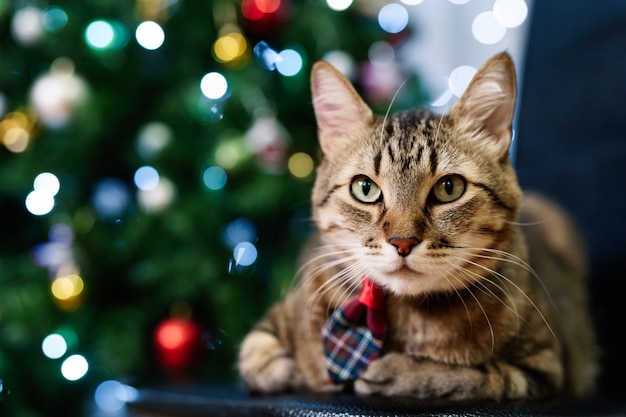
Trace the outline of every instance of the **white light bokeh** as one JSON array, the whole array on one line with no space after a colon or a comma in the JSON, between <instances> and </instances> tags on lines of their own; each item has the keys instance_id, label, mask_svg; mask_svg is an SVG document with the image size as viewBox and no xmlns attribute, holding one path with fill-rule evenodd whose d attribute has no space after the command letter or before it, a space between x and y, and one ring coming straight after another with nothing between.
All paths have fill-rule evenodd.
<instances>
[{"instance_id":1,"label":"white light bokeh","mask_svg":"<svg viewBox=\"0 0 626 417\"><path fill-rule=\"evenodd\" d=\"M237 244L233 250L233 257L236 265L245 267L252 265L256 261L258 254L256 247L252 243L248 242L242 242Z\"/></svg>"},{"instance_id":2,"label":"white light bokeh","mask_svg":"<svg viewBox=\"0 0 626 417\"><path fill-rule=\"evenodd\" d=\"M85 39L90 47L98 49L105 49L111 46L114 40L115 34L113 26L109 22L102 20L96 20L89 24L85 30Z\"/></svg>"},{"instance_id":3,"label":"white light bokeh","mask_svg":"<svg viewBox=\"0 0 626 417\"><path fill-rule=\"evenodd\" d=\"M42 350L45 356L51 359L57 359L63 356L67 351L67 343L63 337L58 334L54 333L47 336L44 339L42 343Z\"/></svg>"},{"instance_id":4,"label":"white light bokeh","mask_svg":"<svg viewBox=\"0 0 626 417\"><path fill-rule=\"evenodd\" d=\"M121 410L127 402L135 400L138 396L137 390L129 386L114 380L108 380L99 384L94 393L94 400L98 408L108 413L115 413Z\"/></svg>"},{"instance_id":5,"label":"white light bokeh","mask_svg":"<svg viewBox=\"0 0 626 417\"><path fill-rule=\"evenodd\" d=\"M496 20L503 26L507 28L514 28L519 26L525 22L528 14L528 7L524 0L496 0L493 6L493 13Z\"/></svg>"},{"instance_id":6,"label":"white light bokeh","mask_svg":"<svg viewBox=\"0 0 626 417\"><path fill-rule=\"evenodd\" d=\"M480 13L474 20L472 24L472 32L475 39L481 43L488 45L494 44L502 40L506 34L506 28L497 21L492 11L485 11L487 12Z\"/></svg>"},{"instance_id":7,"label":"white light bokeh","mask_svg":"<svg viewBox=\"0 0 626 417\"><path fill-rule=\"evenodd\" d=\"M34 190L39 190L47 192L53 197L59 192L60 188L60 182L57 177L53 174L49 172L43 172L36 176L33 182L33 186Z\"/></svg>"},{"instance_id":8,"label":"white light bokeh","mask_svg":"<svg viewBox=\"0 0 626 417\"><path fill-rule=\"evenodd\" d=\"M27 209L31 214L39 216L45 215L51 212L54 207L55 203L54 196L48 192L44 190L32 190L27 196L25 201L25 205Z\"/></svg>"},{"instance_id":9,"label":"white light bokeh","mask_svg":"<svg viewBox=\"0 0 626 417\"><path fill-rule=\"evenodd\" d=\"M44 32L43 19L43 11L33 6L28 6L16 10L11 21L11 29L14 39L19 43L23 45L30 45L35 43L40 40Z\"/></svg>"},{"instance_id":10,"label":"white light bokeh","mask_svg":"<svg viewBox=\"0 0 626 417\"><path fill-rule=\"evenodd\" d=\"M326 0L326 5L327 3L328 7L335 11L342 11L347 9L352 5L353 1L354 0Z\"/></svg>"},{"instance_id":11,"label":"white light bokeh","mask_svg":"<svg viewBox=\"0 0 626 417\"><path fill-rule=\"evenodd\" d=\"M301 55L296 51L292 49L285 49L278 54L278 58L276 62L276 70L281 74L285 76L293 76L299 73L302 68L303 64L303 60Z\"/></svg>"},{"instance_id":12,"label":"white light bokeh","mask_svg":"<svg viewBox=\"0 0 626 417\"><path fill-rule=\"evenodd\" d=\"M160 178L158 171L154 167L150 166L142 166L135 171L134 178L134 182L137 188L144 191L148 191L152 190L158 186Z\"/></svg>"},{"instance_id":13,"label":"white light bokeh","mask_svg":"<svg viewBox=\"0 0 626 417\"><path fill-rule=\"evenodd\" d=\"M405 29L408 24L409 16L406 8L399 4L395 3L391 3L382 7L378 15L378 23L382 29L389 33L398 33Z\"/></svg>"},{"instance_id":14,"label":"white light bokeh","mask_svg":"<svg viewBox=\"0 0 626 417\"><path fill-rule=\"evenodd\" d=\"M200 83L200 87L203 95L210 99L217 100L223 98L226 94L228 90L228 83L225 77L221 74L217 72L210 72L203 76Z\"/></svg>"},{"instance_id":15,"label":"white light bokeh","mask_svg":"<svg viewBox=\"0 0 626 417\"><path fill-rule=\"evenodd\" d=\"M85 357L79 354L74 354L65 359L62 364L61 368L61 372L64 378L70 381L76 381L80 379L85 376L88 371L89 367L88 362Z\"/></svg>"},{"instance_id":16,"label":"white light bokeh","mask_svg":"<svg viewBox=\"0 0 626 417\"><path fill-rule=\"evenodd\" d=\"M461 96L471 81L473 77L476 73L476 69L470 66L465 65L457 67L453 70L448 78L448 82L449 88L453 95L457 97L461 97Z\"/></svg>"},{"instance_id":17,"label":"white light bokeh","mask_svg":"<svg viewBox=\"0 0 626 417\"><path fill-rule=\"evenodd\" d=\"M135 33L135 37L140 46L148 50L155 50L161 47L165 40L165 33L162 27L157 23L153 21L145 21L138 25Z\"/></svg>"},{"instance_id":18,"label":"white light bokeh","mask_svg":"<svg viewBox=\"0 0 626 417\"><path fill-rule=\"evenodd\" d=\"M146 190L139 190L137 196L139 204L148 212L153 213L159 212L169 207L174 200L176 195L176 187L172 181L165 177L160 177L157 185L153 188Z\"/></svg>"}]
</instances>

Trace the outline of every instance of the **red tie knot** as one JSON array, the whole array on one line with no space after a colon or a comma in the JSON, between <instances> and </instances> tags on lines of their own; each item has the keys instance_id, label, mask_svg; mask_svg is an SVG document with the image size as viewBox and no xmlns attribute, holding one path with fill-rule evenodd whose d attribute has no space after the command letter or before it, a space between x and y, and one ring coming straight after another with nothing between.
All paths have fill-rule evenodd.
<instances>
[{"instance_id":1,"label":"red tie knot","mask_svg":"<svg viewBox=\"0 0 626 417\"><path fill-rule=\"evenodd\" d=\"M363 303L369 308L376 310L383 310L384 294L383 289L367 278L363 278L362 287L361 291L359 295L359 302Z\"/></svg>"}]
</instances>

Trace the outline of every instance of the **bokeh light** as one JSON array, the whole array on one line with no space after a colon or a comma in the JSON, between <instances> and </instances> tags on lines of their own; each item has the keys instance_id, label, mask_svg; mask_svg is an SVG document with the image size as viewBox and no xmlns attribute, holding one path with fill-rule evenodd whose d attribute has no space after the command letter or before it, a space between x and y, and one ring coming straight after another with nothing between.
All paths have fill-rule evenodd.
<instances>
[{"instance_id":1,"label":"bokeh light","mask_svg":"<svg viewBox=\"0 0 626 417\"><path fill-rule=\"evenodd\" d=\"M68 346L66 341L61 335L56 333L52 333L44 338L42 345L42 351L45 356L51 359L57 359L62 357L67 351Z\"/></svg>"},{"instance_id":2,"label":"bokeh light","mask_svg":"<svg viewBox=\"0 0 626 417\"><path fill-rule=\"evenodd\" d=\"M19 43L27 46L35 43L39 41L44 33L43 16L42 10L33 6L26 6L15 11L11 23L11 29L14 39Z\"/></svg>"},{"instance_id":3,"label":"bokeh light","mask_svg":"<svg viewBox=\"0 0 626 417\"><path fill-rule=\"evenodd\" d=\"M135 400L138 396L137 390L120 382L113 380L107 380L99 384L94 391L94 401L97 407L103 411L109 413L115 413L121 410L127 402Z\"/></svg>"},{"instance_id":4,"label":"bokeh light","mask_svg":"<svg viewBox=\"0 0 626 417\"><path fill-rule=\"evenodd\" d=\"M127 209L130 202L130 197L129 192L125 184L121 180L110 178L105 178L97 184L92 195L91 202L97 216L106 220L112 220L121 217Z\"/></svg>"},{"instance_id":5,"label":"bokeh light","mask_svg":"<svg viewBox=\"0 0 626 417\"><path fill-rule=\"evenodd\" d=\"M219 37L215 42L213 46L213 53L217 60L222 63L227 63L235 61L241 58L245 53L247 49L247 40L240 32L233 32Z\"/></svg>"},{"instance_id":6,"label":"bokeh light","mask_svg":"<svg viewBox=\"0 0 626 417\"><path fill-rule=\"evenodd\" d=\"M61 276L54 279L51 284L51 293L58 301L64 301L80 296L84 289L84 281L78 274L70 274L69 275Z\"/></svg>"},{"instance_id":7,"label":"bokeh light","mask_svg":"<svg viewBox=\"0 0 626 417\"><path fill-rule=\"evenodd\" d=\"M27 148L30 141L30 136L29 132L25 129L21 127L11 127L4 132L2 139L3 143L8 150L14 153L19 153L24 152Z\"/></svg>"},{"instance_id":8,"label":"bokeh light","mask_svg":"<svg viewBox=\"0 0 626 417\"><path fill-rule=\"evenodd\" d=\"M493 14L498 23L499 23L506 28L514 28L520 26L526 20L528 13L528 7L524 0L496 0L493 6Z\"/></svg>"},{"instance_id":9,"label":"bokeh light","mask_svg":"<svg viewBox=\"0 0 626 417\"><path fill-rule=\"evenodd\" d=\"M253 222L246 218L239 218L229 223L223 231L223 236L224 242L228 247L235 248L239 243L256 241L257 237L257 231Z\"/></svg>"},{"instance_id":10,"label":"bokeh light","mask_svg":"<svg viewBox=\"0 0 626 417\"><path fill-rule=\"evenodd\" d=\"M253 50L253 54L261 66L269 70L274 70L276 67L276 63L278 59L278 53L273 49L264 41L260 41L254 46Z\"/></svg>"},{"instance_id":11,"label":"bokeh light","mask_svg":"<svg viewBox=\"0 0 626 417\"><path fill-rule=\"evenodd\" d=\"M60 182L58 178L53 174L49 172L43 172L36 176L33 182L33 186L34 190L41 190L47 192L53 196L54 196L59 192L60 188Z\"/></svg>"},{"instance_id":12,"label":"bokeh light","mask_svg":"<svg viewBox=\"0 0 626 417\"><path fill-rule=\"evenodd\" d=\"M165 33L162 27L157 23L153 21L145 21L139 24L135 32L135 37L139 45L148 50L155 50L161 47L165 40Z\"/></svg>"},{"instance_id":13,"label":"bokeh light","mask_svg":"<svg viewBox=\"0 0 626 417\"><path fill-rule=\"evenodd\" d=\"M88 371L89 367L88 362L85 357L79 354L74 354L65 359L62 364L61 369L62 376L66 379L70 381L76 381L80 379L85 376Z\"/></svg>"},{"instance_id":14,"label":"bokeh light","mask_svg":"<svg viewBox=\"0 0 626 417\"><path fill-rule=\"evenodd\" d=\"M227 180L227 175L224 169L219 166L210 166L203 171L202 175L202 179L204 184L208 189L213 190L219 190L223 188L226 184Z\"/></svg>"},{"instance_id":15,"label":"bokeh light","mask_svg":"<svg viewBox=\"0 0 626 417\"><path fill-rule=\"evenodd\" d=\"M314 162L311 156L303 152L299 152L294 154L289 158L288 163L288 168L290 173L294 176L298 178L305 178L311 175L313 171L314 167Z\"/></svg>"},{"instance_id":16,"label":"bokeh light","mask_svg":"<svg viewBox=\"0 0 626 417\"><path fill-rule=\"evenodd\" d=\"M176 188L173 182L169 179L165 177L160 177L156 187L145 190L139 190L137 197L139 203L144 210L151 213L159 212L169 207L176 197Z\"/></svg>"},{"instance_id":17,"label":"bokeh light","mask_svg":"<svg viewBox=\"0 0 626 417\"><path fill-rule=\"evenodd\" d=\"M85 40L90 47L96 49L105 49L109 47L113 44L115 33L112 25L108 22L104 20L97 20L90 23L85 30Z\"/></svg>"},{"instance_id":18,"label":"bokeh light","mask_svg":"<svg viewBox=\"0 0 626 417\"><path fill-rule=\"evenodd\" d=\"M30 91L30 101L36 113L41 121L50 128L59 128L63 127L68 123L72 116L75 108L79 105L87 98L88 90L86 82L75 73L75 66L72 60L63 56L54 60L50 67L50 71L36 79Z\"/></svg>"},{"instance_id":19,"label":"bokeh light","mask_svg":"<svg viewBox=\"0 0 626 417\"><path fill-rule=\"evenodd\" d=\"M137 188L144 191L147 191L155 189L158 186L160 177L158 171L154 167L150 166L142 166L135 171L134 178L134 182Z\"/></svg>"},{"instance_id":20,"label":"bokeh light","mask_svg":"<svg viewBox=\"0 0 626 417\"><path fill-rule=\"evenodd\" d=\"M200 84L200 88L204 96L210 99L214 100L218 100L224 97L228 90L228 83L225 77L221 73L217 72L211 72L204 75L201 80Z\"/></svg>"},{"instance_id":21,"label":"bokeh light","mask_svg":"<svg viewBox=\"0 0 626 417\"><path fill-rule=\"evenodd\" d=\"M258 20L263 19L266 15L275 13L280 8L281 4L281 0L243 0L241 3L241 8L242 14L246 19L251 20Z\"/></svg>"},{"instance_id":22,"label":"bokeh light","mask_svg":"<svg viewBox=\"0 0 626 417\"><path fill-rule=\"evenodd\" d=\"M245 141L240 137L225 138L216 146L214 157L217 164L225 169L233 169L250 155L250 151L246 145Z\"/></svg>"},{"instance_id":23,"label":"bokeh light","mask_svg":"<svg viewBox=\"0 0 626 417\"><path fill-rule=\"evenodd\" d=\"M368 50L368 57L371 64L379 67L386 66L394 62L395 56L395 52L392 46L388 43L384 41L377 41L370 46Z\"/></svg>"},{"instance_id":24,"label":"bokeh light","mask_svg":"<svg viewBox=\"0 0 626 417\"><path fill-rule=\"evenodd\" d=\"M251 265L256 261L258 254L256 247L252 243L248 242L241 242L237 244L233 250L233 258L236 266L242 266L246 267Z\"/></svg>"},{"instance_id":25,"label":"bokeh light","mask_svg":"<svg viewBox=\"0 0 626 417\"><path fill-rule=\"evenodd\" d=\"M61 8L56 6L52 6L44 10L42 21L43 27L49 32L54 33L58 32L64 28L68 21L68 16L66 12Z\"/></svg>"},{"instance_id":26,"label":"bokeh light","mask_svg":"<svg viewBox=\"0 0 626 417\"><path fill-rule=\"evenodd\" d=\"M470 66L460 66L452 70L452 71L448 78L448 85L451 92L457 97L461 97L461 96L471 81L473 77L476 73L476 69Z\"/></svg>"},{"instance_id":27,"label":"bokeh light","mask_svg":"<svg viewBox=\"0 0 626 417\"><path fill-rule=\"evenodd\" d=\"M139 155L145 160L149 160L157 156L173 139L173 131L169 126L161 122L156 121L154 122L149 122L142 126L138 133L136 141L136 149Z\"/></svg>"},{"instance_id":28,"label":"bokeh light","mask_svg":"<svg viewBox=\"0 0 626 417\"><path fill-rule=\"evenodd\" d=\"M32 190L27 196L25 200L25 205L27 209L31 214L39 216L45 215L51 212L54 207L55 203L54 196L44 190Z\"/></svg>"},{"instance_id":29,"label":"bokeh light","mask_svg":"<svg viewBox=\"0 0 626 417\"><path fill-rule=\"evenodd\" d=\"M492 11L487 11L477 15L472 24L472 33L476 40L484 44L489 45L494 44L503 39L506 33L506 28L497 21Z\"/></svg>"},{"instance_id":30,"label":"bokeh light","mask_svg":"<svg viewBox=\"0 0 626 417\"><path fill-rule=\"evenodd\" d=\"M423 0L401 0L401 2L407 5L408 5L412 6L417 5L423 2Z\"/></svg>"},{"instance_id":31,"label":"bokeh light","mask_svg":"<svg viewBox=\"0 0 626 417\"><path fill-rule=\"evenodd\" d=\"M303 59L300 53L292 49L285 49L278 54L278 58L276 62L276 70L281 74L285 76L293 76L299 73L303 66Z\"/></svg>"},{"instance_id":32,"label":"bokeh light","mask_svg":"<svg viewBox=\"0 0 626 417\"><path fill-rule=\"evenodd\" d=\"M354 80L357 74L357 65L353 57L349 54L343 51L337 50L333 50L335 51L330 51L323 55L322 60L326 61L332 65L338 70L347 78L351 80Z\"/></svg>"},{"instance_id":33,"label":"bokeh light","mask_svg":"<svg viewBox=\"0 0 626 417\"><path fill-rule=\"evenodd\" d=\"M352 5L353 1L354 0L326 0L326 3L328 7L335 11L342 11L347 9Z\"/></svg>"},{"instance_id":34,"label":"bokeh light","mask_svg":"<svg viewBox=\"0 0 626 417\"><path fill-rule=\"evenodd\" d=\"M398 33L405 29L409 21L409 14L405 7L396 3L391 3L382 7L378 14L378 23L382 29L389 33Z\"/></svg>"}]
</instances>

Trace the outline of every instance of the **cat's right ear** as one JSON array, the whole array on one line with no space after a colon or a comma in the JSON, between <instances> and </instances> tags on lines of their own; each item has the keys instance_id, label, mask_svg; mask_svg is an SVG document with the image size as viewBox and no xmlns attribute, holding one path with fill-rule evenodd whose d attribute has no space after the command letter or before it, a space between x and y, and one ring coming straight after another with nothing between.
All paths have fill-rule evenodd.
<instances>
[{"instance_id":1,"label":"cat's right ear","mask_svg":"<svg viewBox=\"0 0 626 417\"><path fill-rule=\"evenodd\" d=\"M314 109L318 127L318 137L323 154L332 154L333 149L344 140L351 138L353 134L368 127L373 122L373 112L361 98L353 86L341 73L328 63L320 61L314 64L311 75L311 86Z\"/></svg>"}]
</instances>

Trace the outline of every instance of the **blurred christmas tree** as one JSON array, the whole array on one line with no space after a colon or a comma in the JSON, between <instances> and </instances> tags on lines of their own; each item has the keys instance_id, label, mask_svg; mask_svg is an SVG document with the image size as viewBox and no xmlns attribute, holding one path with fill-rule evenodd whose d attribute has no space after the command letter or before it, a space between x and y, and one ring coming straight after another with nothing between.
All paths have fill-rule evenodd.
<instances>
[{"instance_id":1,"label":"blurred christmas tree","mask_svg":"<svg viewBox=\"0 0 626 417\"><path fill-rule=\"evenodd\" d=\"M16 416L81 415L86 396L94 394L103 409L117 408L120 382L136 384L178 380L233 380L237 342L265 310L291 284L298 249L309 231L309 195L318 154L309 88L309 68L315 60L326 59L350 76L377 110L384 111L405 79L393 110L421 103L419 83L393 56L409 32L402 6L391 11L388 28L379 17L386 2L256 0L232 1L141 0L0 2L0 410Z\"/></svg>"}]
</instances>

